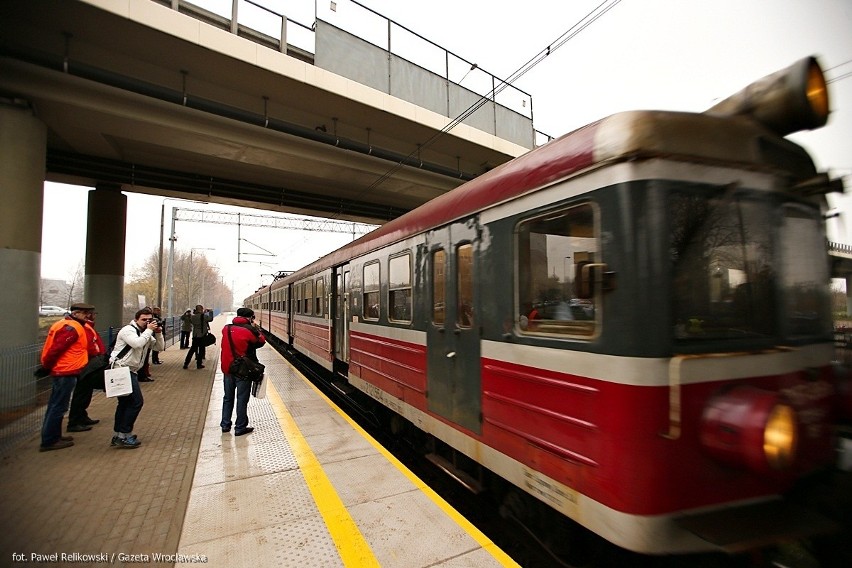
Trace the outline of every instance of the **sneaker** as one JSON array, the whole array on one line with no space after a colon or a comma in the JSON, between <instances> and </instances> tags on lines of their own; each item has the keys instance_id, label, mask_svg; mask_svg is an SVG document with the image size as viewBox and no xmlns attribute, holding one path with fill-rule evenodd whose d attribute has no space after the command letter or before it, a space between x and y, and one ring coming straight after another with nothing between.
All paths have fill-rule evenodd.
<instances>
[{"instance_id":1,"label":"sneaker","mask_svg":"<svg viewBox=\"0 0 852 568\"><path fill-rule=\"evenodd\" d=\"M205 365L201 364L203 365L199 365L198 364L197 369L201 369L205 368Z\"/></svg>"},{"instance_id":2,"label":"sneaker","mask_svg":"<svg viewBox=\"0 0 852 568\"><path fill-rule=\"evenodd\" d=\"M92 426L88 425L80 424L67 425L67 432L82 432L91 430Z\"/></svg>"},{"instance_id":3,"label":"sneaker","mask_svg":"<svg viewBox=\"0 0 852 568\"><path fill-rule=\"evenodd\" d=\"M133 435L126 438L121 438L117 436L112 437L111 446L121 448L133 449L139 447L141 444L136 435Z\"/></svg>"},{"instance_id":4,"label":"sneaker","mask_svg":"<svg viewBox=\"0 0 852 568\"><path fill-rule=\"evenodd\" d=\"M237 431L235 431L235 436L240 436L244 435L249 434L254 431L254 427L247 427L243 430Z\"/></svg>"},{"instance_id":5,"label":"sneaker","mask_svg":"<svg viewBox=\"0 0 852 568\"><path fill-rule=\"evenodd\" d=\"M73 436L60 436L60 440L63 441L68 442L73 441Z\"/></svg>"},{"instance_id":6,"label":"sneaker","mask_svg":"<svg viewBox=\"0 0 852 568\"><path fill-rule=\"evenodd\" d=\"M70 440L63 440L61 439L53 444L46 446L43 445L39 447L39 451L42 452L63 449L74 445L74 442Z\"/></svg>"}]
</instances>

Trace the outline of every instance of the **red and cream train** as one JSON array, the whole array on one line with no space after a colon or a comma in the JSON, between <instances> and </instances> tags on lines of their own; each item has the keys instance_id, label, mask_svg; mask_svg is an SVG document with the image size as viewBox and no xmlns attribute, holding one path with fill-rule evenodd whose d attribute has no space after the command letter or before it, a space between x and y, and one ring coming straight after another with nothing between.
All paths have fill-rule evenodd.
<instances>
[{"instance_id":1,"label":"red and cream train","mask_svg":"<svg viewBox=\"0 0 852 568\"><path fill-rule=\"evenodd\" d=\"M782 497L803 476L831 465L836 458L833 441L840 397L833 367L832 325L829 306L830 276L824 229L825 194L840 184L817 172L806 150L783 137L796 130L821 127L829 115L826 85L816 60L808 58L753 85L703 113L644 111L618 113L561 137L475 179L264 288L245 300L270 332L451 449L616 545L641 553L661 554L737 548L774 539L767 517L798 522ZM732 512L750 517L748 534L725 534Z\"/></svg>"}]
</instances>

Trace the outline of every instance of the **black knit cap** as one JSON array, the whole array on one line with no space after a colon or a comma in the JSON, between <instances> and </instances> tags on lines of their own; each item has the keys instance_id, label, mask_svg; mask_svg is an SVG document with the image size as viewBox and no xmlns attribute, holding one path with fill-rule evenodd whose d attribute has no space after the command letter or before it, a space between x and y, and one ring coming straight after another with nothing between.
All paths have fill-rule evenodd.
<instances>
[{"instance_id":1,"label":"black knit cap","mask_svg":"<svg viewBox=\"0 0 852 568\"><path fill-rule=\"evenodd\" d=\"M249 308L242 307L238 309L236 313L238 317L241 317L250 318L255 315L253 310Z\"/></svg>"}]
</instances>

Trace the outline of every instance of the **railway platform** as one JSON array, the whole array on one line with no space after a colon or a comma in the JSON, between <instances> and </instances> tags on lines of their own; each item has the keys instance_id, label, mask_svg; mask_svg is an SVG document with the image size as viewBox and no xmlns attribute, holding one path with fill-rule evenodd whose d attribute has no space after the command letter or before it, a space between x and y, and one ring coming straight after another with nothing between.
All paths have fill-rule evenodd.
<instances>
[{"instance_id":1,"label":"railway platform","mask_svg":"<svg viewBox=\"0 0 852 568\"><path fill-rule=\"evenodd\" d=\"M141 384L146 402L135 427L143 446L132 450L110 447L115 402L96 392L88 414L102 421L90 431L73 434L75 446L58 451L38 452L39 436L34 436L0 461L0 507L4 512L0 537L0 557L4 566L129 565L173 566L192 563L226 567L355 566L452 566L483 567L516 565L512 560L355 425L270 346L257 352L267 369L267 397L249 401L249 418L255 432L239 437L220 431L222 374L218 367L218 345L209 349L205 369L182 369L184 351L172 346L160 355L163 365L152 366L153 382ZM228 319L221 315L211 325L216 335Z\"/></svg>"}]
</instances>

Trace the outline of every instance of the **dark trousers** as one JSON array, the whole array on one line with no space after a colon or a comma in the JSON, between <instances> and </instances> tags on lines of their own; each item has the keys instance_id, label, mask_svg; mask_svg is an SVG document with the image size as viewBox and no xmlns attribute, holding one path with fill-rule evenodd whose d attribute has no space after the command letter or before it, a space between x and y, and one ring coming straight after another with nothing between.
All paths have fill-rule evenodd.
<instances>
[{"instance_id":1,"label":"dark trousers","mask_svg":"<svg viewBox=\"0 0 852 568\"><path fill-rule=\"evenodd\" d=\"M115 415L114 430L116 432L128 434L132 433L135 422L143 406L144 401L141 389L138 382L138 378L137 373L131 372L132 393L119 397Z\"/></svg>"},{"instance_id":2,"label":"dark trousers","mask_svg":"<svg viewBox=\"0 0 852 568\"><path fill-rule=\"evenodd\" d=\"M189 348L190 331L180 331L180 349L184 349Z\"/></svg>"},{"instance_id":3,"label":"dark trousers","mask_svg":"<svg viewBox=\"0 0 852 568\"><path fill-rule=\"evenodd\" d=\"M150 377L150 367L149 362L151 355L152 350L149 349L146 353L144 358L142 367L138 370L138 378L146 378Z\"/></svg>"},{"instance_id":4,"label":"dark trousers","mask_svg":"<svg viewBox=\"0 0 852 568\"><path fill-rule=\"evenodd\" d=\"M87 409L91 402L94 386L100 382L102 389L103 371L86 374L78 379L72 395L68 417L68 426L79 425L84 425L89 419Z\"/></svg>"},{"instance_id":5,"label":"dark trousers","mask_svg":"<svg viewBox=\"0 0 852 568\"><path fill-rule=\"evenodd\" d=\"M77 376L52 376L52 389L45 413L44 418L41 435L41 442L42 446L49 446L59 441L61 436L62 422L63 417L69 406L69 401L76 384Z\"/></svg>"},{"instance_id":6,"label":"dark trousers","mask_svg":"<svg viewBox=\"0 0 852 568\"><path fill-rule=\"evenodd\" d=\"M197 367L200 368L205 357L206 346L200 343L203 337L193 337L192 341L192 345L185 359L184 366L187 367L195 354Z\"/></svg>"},{"instance_id":7,"label":"dark trousers","mask_svg":"<svg viewBox=\"0 0 852 568\"><path fill-rule=\"evenodd\" d=\"M231 428L231 419L236 401L236 421L234 425L236 432L242 432L248 425L247 406L250 396L252 382L248 380L240 380L235 377L226 374L223 378L224 388L223 407L220 425L223 428Z\"/></svg>"},{"instance_id":8,"label":"dark trousers","mask_svg":"<svg viewBox=\"0 0 852 568\"><path fill-rule=\"evenodd\" d=\"M159 351L153 350L151 352L151 357L152 363L156 364L160 364L161 363L159 357Z\"/></svg>"}]
</instances>

